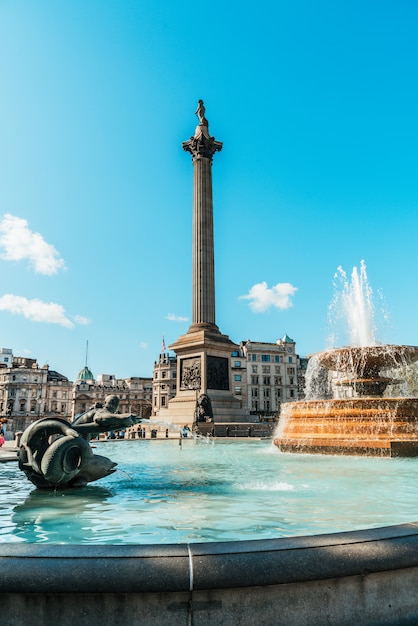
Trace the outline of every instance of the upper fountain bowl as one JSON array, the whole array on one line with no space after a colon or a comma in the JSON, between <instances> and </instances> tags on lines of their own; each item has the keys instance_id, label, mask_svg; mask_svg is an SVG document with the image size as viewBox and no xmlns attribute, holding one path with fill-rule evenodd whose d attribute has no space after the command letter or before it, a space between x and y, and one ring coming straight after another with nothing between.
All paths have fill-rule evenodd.
<instances>
[{"instance_id":1,"label":"upper fountain bowl","mask_svg":"<svg viewBox=\"0 0 418 626\"><path fill-rule=\"evenodd\" d=\"M380 344L376 345L363 347L344 347L325 351L311 355L316 358L319 365L328 369L341 372L352 372L358 375L364 374L368 372L377 372L383 369L394 368L398 368L404 365L408 365L418 360L418 346L393 345L391 344L385 345Z\"/></svg>"}]
</instances>

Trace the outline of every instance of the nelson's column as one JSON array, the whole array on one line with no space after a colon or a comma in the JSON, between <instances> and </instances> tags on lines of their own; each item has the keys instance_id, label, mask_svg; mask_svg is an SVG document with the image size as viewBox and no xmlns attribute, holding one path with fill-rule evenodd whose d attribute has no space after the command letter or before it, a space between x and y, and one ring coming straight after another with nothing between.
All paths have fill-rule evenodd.
<instances>
[{"instance_id":1,"label":"nelson's column","mask_svg":"<svg viewBox=\"0 0 418 626\"><path fill-rule=\"evenodd\" d=\"M231 341L228 336L221 333L215 322L214 240L212 188L212 162L214 154L222 149L222 143L210 136L203 101L199 100L196 114L199 120L194 136L182 144L184 150L191 154L194 172L193 199L192 256L192 323L186 334L179 337L175 343L168 347L177 354L177 388L176 396L170 400L166 411L160 411L159 415L175 423L189 423L193 421L198 396L207 395L210 400L214 421L219 422L241 421L243 417L241 402L230 393L232 387L230 362L231 354L238 346Z\"/></svg>"}]
</instances>

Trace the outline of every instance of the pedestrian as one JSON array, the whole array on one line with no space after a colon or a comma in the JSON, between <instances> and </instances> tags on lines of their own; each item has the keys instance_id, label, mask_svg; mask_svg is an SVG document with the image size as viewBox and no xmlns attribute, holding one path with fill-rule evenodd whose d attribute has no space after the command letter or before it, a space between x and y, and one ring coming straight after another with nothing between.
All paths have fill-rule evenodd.
<instances>
[{"instance_id":1,"label":"pedestrian","mask_svg":"<svg viewBox=\"0 0 418 626\"><path fill-rule=\"evenodd\" d=\"M187 438L189 433L190 433L190 429L188 425L187 424L182 428L181 433L183 438Z\"/></svg>"}]
</instances>

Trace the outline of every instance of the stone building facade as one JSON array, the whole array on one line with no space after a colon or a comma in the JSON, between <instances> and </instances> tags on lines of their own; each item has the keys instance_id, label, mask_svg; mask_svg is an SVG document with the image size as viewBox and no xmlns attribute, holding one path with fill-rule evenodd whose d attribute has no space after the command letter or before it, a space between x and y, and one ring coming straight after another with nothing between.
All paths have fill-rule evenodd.
<instances>
[{"instance_id":1,"label":"stone building facade","mask_svg":"<svg viewBox=\"0 0 418 626\"><path fill-rule=\"evenodd\" d=\"M292 339L286 335L274 343L250 341L241 342L238 355L233 362L233 374L235 385L235 396L240 392L243 404L251 415L266 416L279 415L281 404L298 400L298 377L300 361L295 349L296 345Z\"/></svg>"},{"instance_id":2,"label":"stone building facade","mask_svg":"<svg viewBox=\"0 0 418 626\"><path fill-rule=\"evenodd\" d=\"M122 413L130 413L145 418L150 417L152 410L152 378L134 377L119 379L113 375L101 374L95 379L89 369L86 366L79 374L73 387L72 398L72 418L79 414L88 410L97 403L103 404L107 395L117 395L120 399L118 410Z\"/></svg>"},{"instance_id":3,"label":"stone building facade","mask_svg":"<svg viewBox=\"0 0 418 626\"><path fill-rule=\"evenodd\" d=\"M22 431L34 421L41 418L57 416L70 421L78 414L87 410L99 402L103 404L107 395L114 394L120 398L119 410L124 413L131 413L146 418L150 416L152 411L152 378L134 377L118 379L113 375L99 375L96 380L87 366L81 370L75 383L55 370L51 370L48 365L39 366L36 359L14 356L11 349L4 348L0 350L0 418L7 419L5 427L6 431L15 432Z\"/></svg>"},{"instance_id":4,"label":"stone building facade","mask_svg":"<svg viewBox=\"0 0 418 626\"><path fill-rule=\"evenodd\" d=\"M6 428L15 432L23 430L33 421L42 417L57 415L67 419L71 414L72 390L72 383L62 374L50 369L48 365L39 366L36 360L23 357L15 357L11 354L11 363L0 362L0 416L8 420Z\"/></svg>"},{"instance_id":5,"label":"stone building facade","mask_svg":"<svg viewBox=\"0 0 418 626\"><path fill-rule=\"evenodd\" d=\"M171 356L166 352L164 352L159 355L158 361L154 361L154 366L152 390L153 399L152 400L152 411L153 415L157 415L160 409L165 409L168 405L168 401L176 395L177 375L177 356Z\"/></svg>"}]
</instances>

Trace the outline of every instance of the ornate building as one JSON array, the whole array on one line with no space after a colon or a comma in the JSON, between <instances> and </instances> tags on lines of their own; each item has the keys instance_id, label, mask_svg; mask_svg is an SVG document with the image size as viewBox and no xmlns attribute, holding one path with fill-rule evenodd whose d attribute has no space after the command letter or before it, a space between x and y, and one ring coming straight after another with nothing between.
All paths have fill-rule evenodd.
<instances>
[{"instance_id":1,"label":"ornate building","mask_svg":"<svg viewBox=\"0 0 418 626\"><path fill-rule=\"evenodd\" d=\"M243 356L244 362L238 358L232 363L235 368L234 378L235 384L235 394L241 392L244 402L251 415L267 416L274 415L279 415L281 403L290 402L298 399L298 374L300 370L300 360L295 350L295 341L286 335L274 343L247 341L241 342L238 357ZM242 375L245 370L245 376Z\"/></svg>"},{"instance_id":2,"label":"ornate building","mask_svg":"<svg viewBox=\"0 0 418 626\"><path fill-rule=\"evenodd\" d=\"M177 375L177 356L171 356L166 352L160 353L158 361L154 362L153 384L152 387L153 399L152 403L153 407L153 415L157 414L159 409L167 408L169 400L176 395Z\"/></svg>"},{"instance_id":3,"label":"ornate building","mask_svg":"<svg viewBox=\"0 0 418 626\"><path fill-rule=\"evenodd\" d=\"M104 403L105 397L110 394L116 394L120 399L119 410L123 413L131 413L146 418L150 416L152 411L152 378L133 377L118 379L113 375L99 375L96 380L87 365L80 372L75 383L71 382L63 375L45 365L40 367L35 359L13 356L12 349L2 348L0 352L0 418L7 419L6 430L16 433L23 430L37 419L53 416L58 416L71 421L76 415L89 409L97 403Z\"/></svg>"},{"instance_id":4,"label":"ornate building","mask_svg":"<svg viewBox=\"0 0 418 626\"><path fill-rule=\"evenodd\" d=\"M118 379L113 375L102 374L97 376L97 380L95 380L93 374L86 365L80 372L73 387L72 400L72 418L77 415L86 411L97 403L104 404L104 400L106 396L111 394L119 397L120 401L118 409L121 413L131 413L144 418L150 417L152 410L152 378L134 377Z\"/></svg>"},{"instance_id":5,"label":"ornate building","mask_svg":"<svg viewBox=\"0 0 418 626\"><path fill-rule=\"evenodd\" d=\"M9 353L10 363L0 362L0 415L8 420L7 429L15 432L23 430L33 421L42 417L57 415L67 419L71 414L72 384L66 377L54 370L50 370L48 365L39 366L36 360L23 357L13 357L11 349ZM2 349L2 356L4 351L10 349Z\"/></svg>"}]
</instances>

